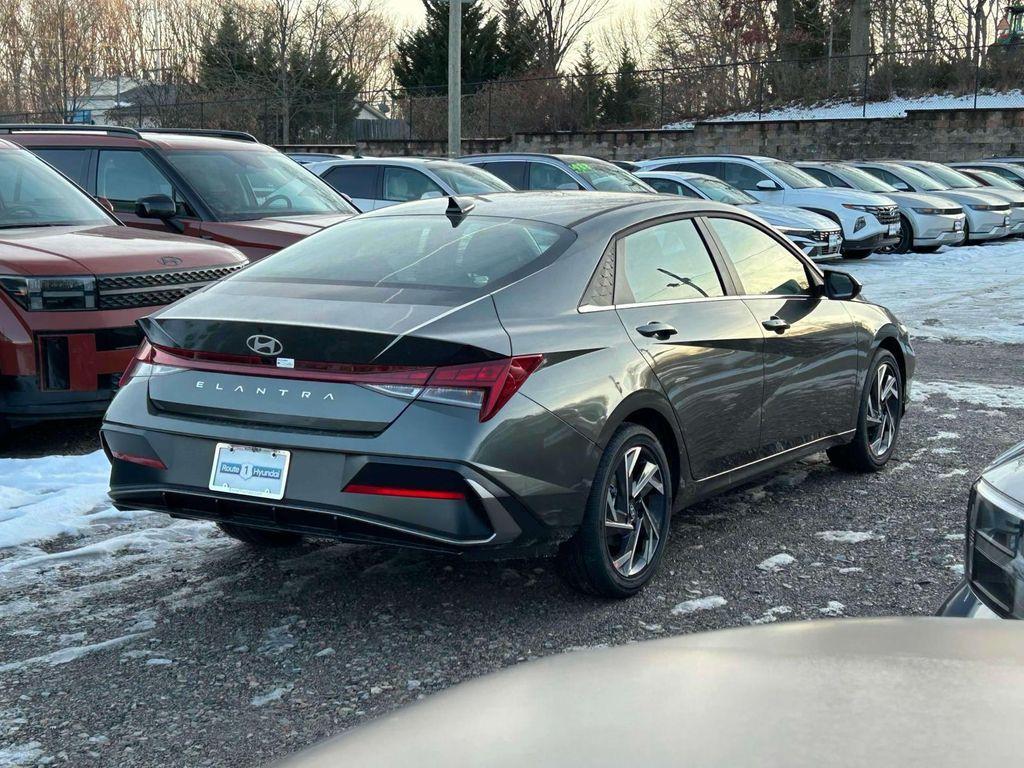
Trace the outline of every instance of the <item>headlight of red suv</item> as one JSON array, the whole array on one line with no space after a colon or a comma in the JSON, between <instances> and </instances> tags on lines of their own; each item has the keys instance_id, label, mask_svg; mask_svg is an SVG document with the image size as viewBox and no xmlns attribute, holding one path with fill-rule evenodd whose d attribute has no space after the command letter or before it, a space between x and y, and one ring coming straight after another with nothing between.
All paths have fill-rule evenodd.
<instances>
[{"instance_id":1,"label":"headlight of red suv","mask_svg":"<svg viewBox=\"0 0 1024 768\"><path fill-rule=\"evenodd\" d=\"M6 293L24 309L32 311L70 311L96 309L97 281L92 277L44 277L0 276L0 285Z\"/></svg>"}]
</instances>

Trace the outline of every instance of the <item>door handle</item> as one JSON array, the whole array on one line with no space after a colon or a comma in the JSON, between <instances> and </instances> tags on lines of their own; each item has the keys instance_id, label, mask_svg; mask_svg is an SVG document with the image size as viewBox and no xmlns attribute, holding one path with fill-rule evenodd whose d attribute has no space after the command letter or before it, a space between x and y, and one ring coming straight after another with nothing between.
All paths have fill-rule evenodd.
<instances>
[{"instance_id":1,"label":"door handle","mask_svg":"<svg viewBox=\"0 0 1024 768\"><path fill-rule=\"evenodd\" d=\"M772 330L779 334L783 333L791 327L788 322L776 316L773 316L762 322L763 327L768 330Z\"/></svg>"},{"instance_id":2,"label":"door handle","mask_svg":"<svg viewBox=\"0 0 1024 768\"><path fill-rule=\"evenodd\" d=\"M647 324L637 327L635 331L646 337L653 337L662 340L666 340L678 332L675 328L667 324L655 321L652 321Z\"/></svg>"}]
</instances>

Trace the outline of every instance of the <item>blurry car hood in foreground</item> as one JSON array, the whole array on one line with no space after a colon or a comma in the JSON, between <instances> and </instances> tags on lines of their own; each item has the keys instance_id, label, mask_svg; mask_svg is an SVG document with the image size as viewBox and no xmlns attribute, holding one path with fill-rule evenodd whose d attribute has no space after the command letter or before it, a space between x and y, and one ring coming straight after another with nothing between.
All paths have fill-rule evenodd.
<instances>
[{"instance_id":1,"label":"blurry car hood in foreground","mask_svg":"<svg viewBox=\"0 0 1024 768\"><path fill-rule=\"evenodd\" d=\"M747 766L873 766L877 767L995 765L1020 759L1015 735L1024 706L1024 628L1013 622L977 622L921 618L800 622L699 634L595 651L568 653L523 665L462 684L326 742L283 763L279 768L323 768L339 766L608 766L613 765L742 767Z\"/></svg>"}]
</instances>

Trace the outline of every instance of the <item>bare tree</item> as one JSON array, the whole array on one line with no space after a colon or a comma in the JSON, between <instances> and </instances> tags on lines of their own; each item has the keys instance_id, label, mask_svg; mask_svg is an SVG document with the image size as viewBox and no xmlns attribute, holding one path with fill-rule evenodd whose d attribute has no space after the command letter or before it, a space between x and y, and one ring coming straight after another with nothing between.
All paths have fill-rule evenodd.
<instances>
[{"instance_id":1,"label":"bare tree","mask_svg":"<svg viewBox=\"0 0 1024 768\"><path fill-rule=\"evenodd\" d=\"M540 23L542 35L542 56L544 64L551 72L559 71L567 55L591 24L603 16L610 6L610 0L532 0L526 5L536 16Z\"/></svg>"}]
</instances>

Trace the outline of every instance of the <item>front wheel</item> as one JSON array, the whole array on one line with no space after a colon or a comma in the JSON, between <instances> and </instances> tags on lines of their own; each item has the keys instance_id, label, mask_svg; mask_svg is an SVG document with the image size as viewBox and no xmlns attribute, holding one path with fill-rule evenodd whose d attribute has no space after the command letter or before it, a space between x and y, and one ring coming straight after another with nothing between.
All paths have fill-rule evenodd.
<instances>
[{"instance_id":1,"label":"front wheel","mask_svg":"<svg viewBox=\"0 0 1024 768\"><path fill-rule=\"evenodd\" d=\"M900 222L901 226L900 233L900 239L893 249L895 253L904 254L913 249L913 231L909 220L906 216L900 215Z\"/></svg>"},{"instance_id":2,"label":"front wheel","mask_svg":"<svg viewBox=\"0 0 1024 768\"><path fill-rule=\"evenodd\" d=\"M673 487L668 461L660 443L652 432L638 425L625 424L613 435L601 459L579 529L559 550L559 559L568 580L581 591L611 598L624 598L634 595L652 578L662 557L669 532Z\"/></svg>"},{"instance_id":3,"label":"front wheel","mask_svg":"<svg viewBox=\"0 0 1024 768\"><path fill-rule=\"evenodd\" d=\"M893 354L886 349L879 349L875 354L862 395L857 427L853 441L848 444L828 449L827 454L831 462L839 468L859 472L872 472L880 470L887 462L894 451L903 412L903 383L899 366Z\"/></svg>"}]
</instances>

